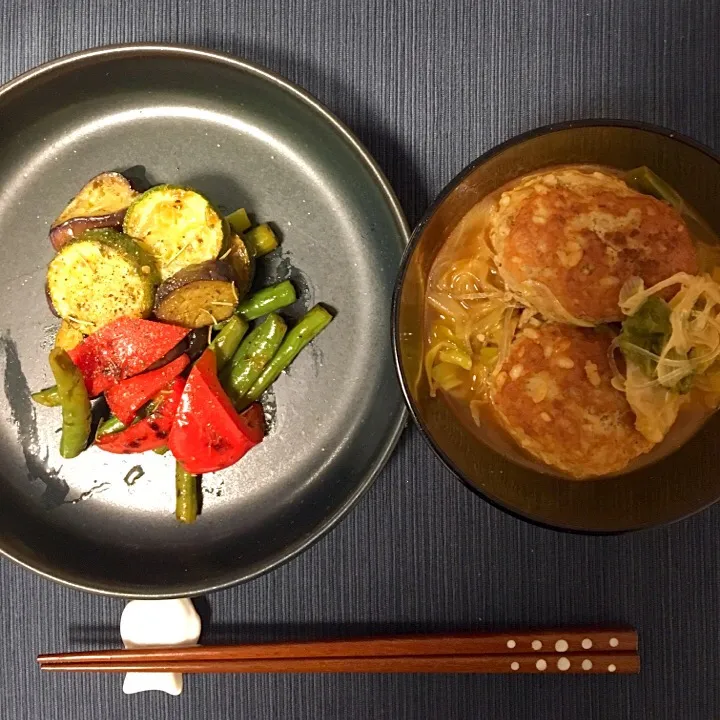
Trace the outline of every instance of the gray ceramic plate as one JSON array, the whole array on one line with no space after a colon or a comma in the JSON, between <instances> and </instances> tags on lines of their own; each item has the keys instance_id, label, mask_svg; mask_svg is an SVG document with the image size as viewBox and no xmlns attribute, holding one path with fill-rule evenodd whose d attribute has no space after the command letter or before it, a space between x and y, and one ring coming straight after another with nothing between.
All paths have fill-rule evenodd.
<instances>
[{"instance_id":1,"label":"gray ceramic plate","mask_svg":"<svg viewBox=\"0 0 720 720\"><path fill-rule=\"evenodd\" d=\"M0 339L4 392L0 393L0 551L43 575L82 589L138 597L165 597L207 592L256 576L300 552L338 521L368 487L392 450L406 420L390 347L390 304L393 285L408 233L400 207L381 172L352 134L310 96L277 76L242 61L200 50L148 45L101 48L61 59L20 77L0 90ZM260 220L273 220L283 239L282 249L264 263L262 282L292 277L303 292L295 313L320 300L337 310L336 320L275 384L272 429L265 441L237 466L206 478L202 516L194 526L181 527L174 520L173 461L150 453L125 459L92 449L73 461L62 461L57 452L60 412L32 406L28 392L50 383L46 359L57 326L44 300L44 273L53 252L47 240L48 224L86 180L104 169L128 170L153 182L185 183L202 191L226 212L243 205ZM139 463L145 474L130 485L122 480Z\"/></svg>"}]
</instances>

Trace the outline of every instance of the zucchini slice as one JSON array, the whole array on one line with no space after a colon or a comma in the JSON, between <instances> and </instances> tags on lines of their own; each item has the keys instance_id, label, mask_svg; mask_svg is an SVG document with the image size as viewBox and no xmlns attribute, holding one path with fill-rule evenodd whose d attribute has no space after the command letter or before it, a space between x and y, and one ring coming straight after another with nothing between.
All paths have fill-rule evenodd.
<instances>
[{"instance_id":1,"label":"zucchini slice","mask_svg":"<svg viewBox=\"0 0 720 720\"><path fill-rule=\"evenodd\" d=\"M109 322L120 317L144 318L149 316L152 310L156 285L159 281L159 274L152 256L130 237L114 230L91 230L63 246L49 265L47 276L47 294L52 307L58 316L85 334L91 334Z\"/></svg>"},{"instance_id":2,"label":"zucchini slice","mask_svg":"<svg viewBox=\"0 0 720 720\"><path fill-rule=\"evenodd\" d=\"M185 268L164 282L158 289L155 302L155 315L161 321L190 328L198 328L216 324L230 317L238 304L238 296L234 281L234 272L228 264L222 261L210 261Z\"/></svg>"},{"instance_id":3,"label":"zucchini slice","mask_svg":"<svg viewBox=\"0 0 720 720\"><path fill-rule=\"evenodd\" d=\"M136 199L126 212L123 227L125 233L141 241L156 259L162 278L166 279L188 266L216 259L222 251L226 225L220 216L203 196L191 189L168 185L161 185L152 188Z\"/></svg>"}]
</instances>

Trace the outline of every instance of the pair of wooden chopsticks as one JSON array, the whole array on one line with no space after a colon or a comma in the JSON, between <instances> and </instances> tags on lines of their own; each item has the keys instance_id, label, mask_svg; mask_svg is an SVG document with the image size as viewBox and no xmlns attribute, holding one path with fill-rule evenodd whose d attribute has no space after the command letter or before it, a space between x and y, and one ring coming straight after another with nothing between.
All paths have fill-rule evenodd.
<instances>
[{"instance_id":1,"label":"pair of wooden chopsticks","mask_svg":"<svg viewBox=\"0 0 720 720\"><path fill-rule=\"evenodd\" d=\"M37 658L41 669L51 671L221 673L489 673L569 673L586 674L639 672L638 637L633 629L608 629L579 630L572 629L515 632L385 637L349 640L272 643L232 646L204 646L113 650L41 655Z\"/></svg>"}]
</instances>

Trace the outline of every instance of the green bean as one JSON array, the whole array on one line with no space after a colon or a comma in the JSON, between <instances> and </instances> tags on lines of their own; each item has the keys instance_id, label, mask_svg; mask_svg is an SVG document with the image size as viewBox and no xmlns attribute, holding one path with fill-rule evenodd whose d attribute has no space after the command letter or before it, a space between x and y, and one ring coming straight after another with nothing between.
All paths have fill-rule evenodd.
<instances>
[{"instance_id":1,"label":"green bean","mask_svg":"<svg viewBox=\"0 0 720 720\"><path fill-rule=\"evenodd\" d=\"M286 280L277 284L258 291L239 304L236 313L246 320L253 320L271 312L274 312L295 302L297 298L295 290L291 282Z\"/></svg>"},{"instance_id":2,"label":"green bean","mask_svg":"<svg viewBox=\"0 0 720 720\"><path fill-rule=\"evenodd\" d=\"M274 313L270 313L264 321L249 334L235 354L222 377L223 385L234 403L239 404L243 397L260 375L263 369L276 353L285 335L287 328L286 324L281 317Z\"/></svg>"},{"instance_id":3,"label":"green bean","mask_svg":"<svg viewBox=\"0 0 720 720\"><path fill-rule=\"evenodd\" d=\"M198 477L187 472L180 463L176 463L176 517L179 522L184 523L193 523L197 517L198 509Z\"/></svg>"},{"instance_id":4,"label":"green bean","mask_svg":"<svg viewBox=\"0 0 720 720\"><path fill-rule=\"evenodd\" d=\"M213 340L210 345L216 355L217 370L220 371L233 356L248 328L248 322L239 316L234 314L227 322L221 331Z\"/></svg>"},{"instance_id":5,"label":"green bean","mask_svg":"<svg viewBox=\"0 0 720 720\"><path fill-rule=\"evenodd\" d=\"M332 320L332 316L322 305L316 305L289 331L277 352L245 395L244 401L247 405L259 399L263 393L292 362L306 345L310 343Z\"/></svg>"},{"instance_id":6,"label":"green bean","mask_svg":"<svg viewBox=\"0 0 720 720\"><path fill-rule=\"evenodd\" d=\"M99 424L95 434L95 441L106 435L117 433L128 427L118 418L112 414ZM151 400L138 411L136 416L131 424L133 424L153 413L165 398L165 393L161 392L160 394Z\"/></svg>"},{"instance_id":7,"label":"green bean","mask_svg":"<svg viewBox=\"0 0 720 720\"><path fill-rule=\"evenodd\" d=\"M241 234L251 227L251 223L245 209L242 207L225 217L228 223L229 223L233 231L238 234Z\"/></svg>"},{"instance_id":8,"label":"green bean","mask_svg":"<svg viewBox=\"0 0 720 720\"><path fill-rule=\"evenodd\" d=\"M31 398L38 404L48 407L56 407L61 405L57 386L55 385L31 394Z\"/></svg>"},{"instance_id":9,"label":"green bean","mask_svg":"<svg viewBox=\"0 0 720 720\"><path fill-rule=\"evenodd\" d=\"M116 416L112 415L99 424L95 434L95 441L107 435L122 431L126 428L126 425L119 420Z\"/></svg>"},{"instance_id":10,"label":"green bean","mask_svg":"<svg viewBox=\"0 0 720 720\"><path fill-rule=\"evenodd\" d=\"M57 385L55 385L31 394L32 399L39 404L48 407L57 407L61 405ZM115 432L122 428L116 428L118 429L108 430L108 432ZM116 418L113 419L117 422L121 422ZM108 418L107 422L113 418Z\"/></svg>"},{"instance_id":11,"label":"green bean","mask_svg":"<svg viewBox=\"0 0 720 720\"><path fill-rule=\"evenodd\" d=\"M62 409L63 422L60 449L60 453L63 458L74 458L86 447L91 427L91 405L81 372L74 364L66 351L61 348L54 348L50 353L49 360L51 369L56 382Z\"/></svg>"},{"instance_id":12,"label":"green bean","mask_svg":"<svg viewBox=\"0 0 720 720\"><path fill-rule=\"evenodd\" d=\"M275 250L278 246L278 242L277 237L268 224L261 224L244 233L243 239L249 252L252 257L257 258L261 257Z\"/></svg>"},{"instance_id":13,"label":"green bean","mask_svg":"<svg viewBox=\"0 0 720 720\"><path fill-rule=\"evenodd\" d=\"M161 455L162 455L166 454L169 450L170 449L166 446L160 446L162 447L154 448L153 450L156 454Z\"/></svg>"}]
</instances>

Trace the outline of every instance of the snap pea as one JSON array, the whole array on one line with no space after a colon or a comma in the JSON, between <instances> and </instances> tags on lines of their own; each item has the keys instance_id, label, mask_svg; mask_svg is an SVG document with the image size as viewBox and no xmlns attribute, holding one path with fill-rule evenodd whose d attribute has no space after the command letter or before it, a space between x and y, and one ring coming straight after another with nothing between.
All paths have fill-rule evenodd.
<instances>
[{"instance_id":1,"label":"snap pea","mask_svg":"<svg viewBox=\"0 0 720 720\"><path fill-rule=\"evenodd\" d=\"M259 399L263 393L292 362L306 345L310 343L332 320L332 316L322 305L316 305L289 331L277 352L245 395L243 404L249 404Z\"/></svg>"},{"instance_id":2,"label":"snap pea","mask_svg":"<svg viewBox=\"0 0 720 720\"><path fill-rule=\"evenodd\" d=\"M48 407L56 407L61 405L57 386L55 385L41 390L31 394L31 398L38 404Z\"/></svg>"},{"instance_id":3,"label":"snap pea","mask_svg":"<svg viewBox=\"0 0 720 720\"><path fill-rule=\"evenodd\" d=\"M238 404L276 353L285 335L287 328L286 324L280 316L271 312L264 321L250 333L240 346L222 376L223 385L233 402Z\"/></svg>"},{"instance_id":4,"label":"snap pea","mask_svg":"<svg viewBox=\"0 0 720 720\"><path fill-rule=\"evenodd\" d=\"M297 297L295 290L291 282L286 280L274 285L258 291L239 304L236 313L246 320L253 320L271 312L274 312L295 302Z\"/></svg>"},{"instance_id":5,"label":"snap pea","mask_svg":"<svg viewBox=\"0 0 720 720\"><path fill-rule=\"evenodd\" d=\"M176 517L179 522L188 524L194 522L198 513L198 477L187 472L180 463L176 463Z\"/></svg>"},{"instance_id":6,"label":"snap pea","mask_svg":"<svg viewBox=\"0 0 720 720\"><path fill-rule=\"evenodd\" d=\"M58 395L61 403L63 420L60 448L60 453L63 458L74 458L86 447L91 427L91 405L81 372L74 364L66 351L61 348L54 348L50 353L49 360L50 366L57 385Z\"/></svg>"},{"instance_id":7,"label":"snap pea","mask_svg":"<svg viewBox=\"0 0 720 720\"><path fill-rule=\"evenodd\" d=\"M261 257L275 250L278 246L278 242L277 237L268 224L261 224L244 233L243 238L251 256L255 258Z\"/></svg>"},{"instance_id":8,"label":"snap pea","mask_svg":"<svg viewBox=\"0 0 720 720\"><path fill-rule=\"evenodd\" d=\"M248 325L247 321L237 315L233 315L226 323L222 329L213 340L210 345L216 355L217 370L220 371L233 356L238 348L244 335L247 331Z\"/></svg>"}]
</instances>

